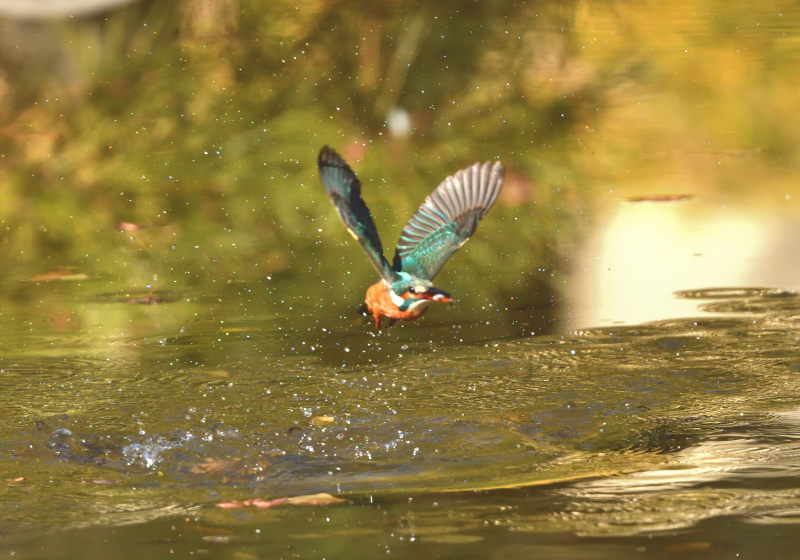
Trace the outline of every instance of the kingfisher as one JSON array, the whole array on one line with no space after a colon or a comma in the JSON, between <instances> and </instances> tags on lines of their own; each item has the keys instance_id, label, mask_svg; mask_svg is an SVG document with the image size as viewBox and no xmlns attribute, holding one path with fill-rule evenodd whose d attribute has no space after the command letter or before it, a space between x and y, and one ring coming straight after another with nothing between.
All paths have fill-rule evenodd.
<instances>
[{"instance_id":1,"label":"kingfisher","mask_svg":"<svg viewBox=\"0 0 800 560\"><path fill-rule=\"evenodd\" d=\"M344 160L331 148L324 146L318 155L318 168L324 188L348 231L364 250L381 277L379 281L368 288L365 300L366 310L374 317L376 328L380 331L382 317L388 318L388 328L398 320L409 321L419 318L427 309L431 302L453 302L451 294L433 286L432 280L452 254L466 242L476 229L479 222L494 204L504 183L505 167L499 162L476 163L449 176L430 194L402 230L391 265L386 258L373 218L361 195L361 185L356 175Z\"/></svg>"}]
</instances>

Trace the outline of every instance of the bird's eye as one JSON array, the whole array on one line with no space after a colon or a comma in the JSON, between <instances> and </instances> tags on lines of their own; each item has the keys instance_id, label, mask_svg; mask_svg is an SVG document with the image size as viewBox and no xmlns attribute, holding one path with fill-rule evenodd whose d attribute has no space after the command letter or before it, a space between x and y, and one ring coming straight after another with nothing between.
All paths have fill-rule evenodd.
<instances>
[{"instance_id":1,"label":"bird's eye","mask_svg":"<svg viewBox=\"0 0 800 560\"><path fill-rule=\"evenodd\" d=\"M408 292L412 294L416 294L417 292L415 288L414 287L410 287L408 290Z\"/></svg>"}]
</instances>

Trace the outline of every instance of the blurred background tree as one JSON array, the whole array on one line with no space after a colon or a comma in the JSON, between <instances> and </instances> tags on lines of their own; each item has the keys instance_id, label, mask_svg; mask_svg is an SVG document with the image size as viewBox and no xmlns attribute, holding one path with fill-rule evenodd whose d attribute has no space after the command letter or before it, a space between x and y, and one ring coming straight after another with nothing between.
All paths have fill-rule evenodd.
<instances>
[{"instance_id":1,"label":"blurred background tree","mask_svg":"<svg viewBox=\"0 0 800 560\"><path fill-rule=\"evenodd\" d=\"M444 2L282 1L265 3L243 0L37 3L54 11L21 14L6 0L0 6L0 112L0 259L14 264L14 281L64 267L141 284L156 275L189 284L280 275L319 279L352 273L346 281L367 284L373 272L342 230L316 176L316 154L324 143L339 149L360 175L388 253L405 219L443 177L472 162L499 158L510 168L503 196L477 235L493 242L471 242L458 254L462 264L446 281L480 299L531 304L550 302L595 206L608 200L666 192L697 194L741 192L755 183L785 197L784 185L796 184L797 132L795 105L798 7L777 1L758 6L705 2L705 12L685 2L642 5L628 2ZM500 266L515 273L497 276L486 288L485 273Z\"/></svg>"}]
</instances>

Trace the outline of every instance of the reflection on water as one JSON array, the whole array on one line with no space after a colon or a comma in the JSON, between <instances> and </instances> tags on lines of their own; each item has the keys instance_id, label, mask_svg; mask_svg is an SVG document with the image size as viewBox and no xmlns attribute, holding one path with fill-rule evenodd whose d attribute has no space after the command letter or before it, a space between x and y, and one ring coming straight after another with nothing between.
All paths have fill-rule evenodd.
<instances>
[{"instance_id":1,"label":"reflection on water","mask_svg":"<svg viewBox=\"0 0 800 560\"><path fill-rule=\"evenodd\" d=\"M687 290L720 286L736 286L795 287L800 273L797 262L784 256L800 251L800 235L796 235L796 216L785 208L768 206L743 208L722 204L713 198L678 202L617 203L596 235L590 235L579 260L574 287L570 292L574 321L579 327L612 323L637 323L651 320L690 316L696 308L696 301L675 299L672 294Z\"/></svg>"},{"instance_id":2,"label":"reflection on water","mask_svg":"<svg viewBox=\"0 0 800 560\"><path fill-rule=\"evenodd\" d=\"M672 531L695 526L704 519L720 516L739 516L749 521L762 523L771 518L784 523L800 523L800 491L795 483L800 470L800 431L794 411L763 421L737 426L721 426L718 432L674 454L670 468L661 470L656 469L577 484L563 491L573 502L576 514L575 531L585 535L617 535Z\"/></svg>"}]
</instances>

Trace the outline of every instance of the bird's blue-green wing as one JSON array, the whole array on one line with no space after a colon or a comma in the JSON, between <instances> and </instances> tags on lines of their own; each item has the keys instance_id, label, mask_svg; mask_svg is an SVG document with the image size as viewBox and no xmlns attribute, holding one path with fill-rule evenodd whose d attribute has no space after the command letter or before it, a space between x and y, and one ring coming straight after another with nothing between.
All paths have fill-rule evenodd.
<instances>
[{"instance_id":1,"label":"bird's blue-green wing","mask_svg":"<svg viewBox=\"0 0 800 560\"><path fill-rule=\"evenodd\" d=\"M319 173L326 191L348 231L359 243L364 249L375 267L384 279L392 281L397 277L384 255L382 246L372 217L368 208L361 197L361 185L355 174L343 159L334 151L325 145L320 152L318 159Z\"/></svg>"},{"instance_id":2,"label":"bird's blue-green wing","mask_svg":"<svg viewBox=\"0 0 800 560\"><path fill-rule=\"evenodd\" d=\"M393 263L393 270L432 280L452 254L473 234L479 222L495 202L503 184L505 169L501 162L481 164L477 163L446 178L426 199L404 228L399 239Z\"/></svg>"}]
</instances>

